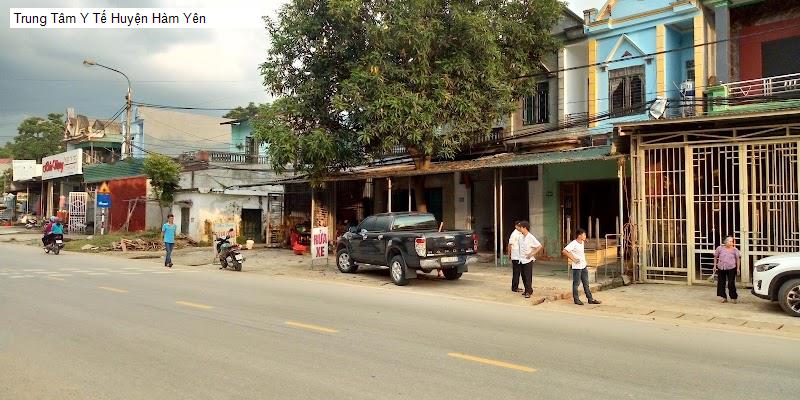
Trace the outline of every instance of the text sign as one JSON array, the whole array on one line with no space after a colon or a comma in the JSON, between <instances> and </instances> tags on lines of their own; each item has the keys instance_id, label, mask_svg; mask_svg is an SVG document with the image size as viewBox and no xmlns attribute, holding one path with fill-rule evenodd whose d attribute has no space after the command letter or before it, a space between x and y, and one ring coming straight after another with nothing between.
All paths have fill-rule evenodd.
<instances>
[{"instance_id":1,"label":"text sign","mask_svg":"<svg viewBox=\"0 0 800 400\"><path fill-rule=\"evenodd\" d=\"M82 148L42 158L42 179L46 180L69 176L75 175L79 175L83 173L82 169L83 153Z\"/></svg>"},{"instance_id":2,"label":"text sign","mask_svg":"<svg viewBox=\"0 0 800 400\"><path fill-rule=\"evenodd\" d=\"M312 229L312 239L311 237L312 250L311 248L312 259L321 258L327 258L328 254L328 227L317 227Z\"/></svg>"},{"instance_id":3,"label":"text sign","mask_svg":"<svg viewBox=\"0 0 800 400\"><path fill-rule=\"evenodd\" d=\"M111 195L109 194L98 194L96 200L96 204L97 208L110 208L111 206Z\"/></svg>"}]
</instances>

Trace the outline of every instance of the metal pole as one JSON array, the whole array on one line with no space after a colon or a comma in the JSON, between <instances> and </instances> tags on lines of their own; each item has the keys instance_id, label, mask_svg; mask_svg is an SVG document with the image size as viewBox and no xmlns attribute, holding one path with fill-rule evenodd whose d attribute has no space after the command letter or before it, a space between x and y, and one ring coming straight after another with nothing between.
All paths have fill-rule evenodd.
<instances>
[{"instance_id":1,"label":"metal pole","mask_svg":"<svg viewBox=\"0 0 800 400\"><path fill-rule=\"evenodd\" d=\"M412 205L411 186L411 177L408 177L408 211L411 212L412 210Z\"/></svg>"},{"instance_id":2,"label":"metal pole","mask_svg":"<svg viewBox=\"0 0 800 400\"><path fill-rule=\"evenodd\" d=\"M131 123L132 92L129 79L128 82L128 88L126 98L126 134L124 139L125 141L124 158L128 158L132 157L132 146Z\"/></svg>"},{"instance_id":3,"label":"metal pole","mask_svg":"<svg viewBox=\"0 0 800 400\"><path fill-rule=\"evenodd\" d=\"M314 254L315 248L314 250L313 232L315 221L315 201L314 190L312 187L311 192L311 221L310 225L311 231L311 235L312 239L309 244L311 247L311 266L313 269L314 263Z\"/></svg>"},{"instance_id":4,"label":"metal pole","mask_svg":"<svg viewBox=\"0 0 800 400\"><path fill-rule=\"evenodd\" d=\"M494 246L493 251L494 253L494 259L495 267L499 266L498 265L498 238L497 233L498 209L497 176L497 171L495 168L493 176L494 181L493 185L494 205L493 209L494 227L493 226Z\"/></svg>"},{"instance_id":5,"label":"metal pole","mask_svg":"<svg viewBox=\"0 0 800 400\"><path fill-rule=\"evenodd\" d=\"M500 247L499 251L501 259L500 265L503 266L505 265L505 259L503 245L505 243L504 228L504 216L503 207L504 203L503 188L503 170L500 168L498 172L499 176L499 239L499 247Z\"/></svg>"},{"instance_id":6,"label":"metal pole","mask_svg":"<svg viewBox=\"0 0 800 400\"><path fill-rule=\"evenodd\" d=\"M625 229L624 214L624 197L623 193L624 185L624 159L618 163L619 191L619 228L619 233L620 257L620 273L624 283L625 251L625 238L624 233Z\"/></svg>"},{"instance_id":7,"label":"metal pole","mask_svg":"<svg viewBox=\"0 0 800 400\"><path fill-rule=\"evenodd\" d=\"M392 212L392 182L391 177L387 177L388 187L388 203L387 212Z\"/></svg>"},{"instance_id":8,"label":"metal pole","mask_svg":"<svg viewBox=\"0 0 800 400\"><path fill-rule=\"evenodd\" d=\"M100 234L103 235L105 234L105 208L101 208L101 225Z\"/></svg>"}]
</instances>

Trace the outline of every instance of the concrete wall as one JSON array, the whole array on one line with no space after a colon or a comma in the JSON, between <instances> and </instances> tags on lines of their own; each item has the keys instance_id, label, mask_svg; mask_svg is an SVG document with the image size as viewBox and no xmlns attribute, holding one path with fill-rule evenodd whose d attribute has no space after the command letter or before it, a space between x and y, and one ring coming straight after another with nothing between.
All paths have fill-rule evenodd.
<instances>
[{"instance_id":1,"label":"concrete wall","mask_svg":"<svg viewBox=\"0 0 800 400\"><path fill-rule=\"evenodd\" d=\"M226 125L226 126L230 126L231 132L230 146L229 151L233 153L242 153L246 152L245 146L247 137L252 137L253 133L250 121L241 121L243 122ZM267 145L262 143L259 147L259 155L266 156L267 154Z\"/></svg>"},{"instance_id":2,"label":"concrete wall","mask_svg":"<svg viewBox=\"0 0 800 400\"><path fill-rule=\"evenodd\" d=\"M225 119L211 116L144 107L137 107L135 117L132 121L133 142L136 146L149 151L175 156L185 152L194 151L201 149L215 151L230 151L230 127L226 125L220 125ZM145 152L135 147L133 153L135 157L140 158L145 157Z\"/></svg>"},{"instance_id":3,"label":"concrete wall","mask_svg":"<svg viewBox=\"0 0 800 400\"><path fill-rule=\"evenodd\" d=\"M194 240L206 242L211 240L211 234L217 234L233 226L239 235L242 209L262 209L262 227L266 219L267 198L263 196L249 196L229 195L218 193L207 193L187 192L176 194L176 202L171 211L175 216L175 223L180 225L181 208L186 207L190 208L190 222L188 234Z\"/></svg>"}]
</instances>

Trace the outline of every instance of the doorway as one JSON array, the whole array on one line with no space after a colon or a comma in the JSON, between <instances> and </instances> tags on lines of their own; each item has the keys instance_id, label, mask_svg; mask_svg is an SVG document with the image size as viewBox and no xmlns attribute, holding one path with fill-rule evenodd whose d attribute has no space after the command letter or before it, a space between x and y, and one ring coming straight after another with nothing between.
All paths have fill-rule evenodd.
<instances>
[{"instance_id":1,"label":"doorway","mask_svg":"<svg viewBox=\"0 0 800 400\"><path fill-rule=\"evenodd\" d=\"M242 237L247 240L247 239L252 240L256 243L264 243L264 239L262 233L262 211L259 209L242 209L241 221L242 231Z\"/></svg>"},{"instance_id":2,"label":"doorway","mask_svg":"<svg viewBox=\"0 0 800 400\"><path fill-rule=\"evenodd\" d=\"M190 208L186 207L182 207L181 210L181 221L180 226L181 230L181 234L186 235L190 234L189 233L190 215Z\"/></svg>"},{"instance_id":3,"label":"doorway","mask_svg":"<svg viewBox=\"0 0 800 400\"><path fill-rule=\"evenodd\" d=\"M560 183L561 217L561 229L562 247L573 239L578 228L586 230L589 238L603 238L608 234L616 234L619 214L619 180L605 180L574 182L564 182Z\"/></svg>"}]
</instances>

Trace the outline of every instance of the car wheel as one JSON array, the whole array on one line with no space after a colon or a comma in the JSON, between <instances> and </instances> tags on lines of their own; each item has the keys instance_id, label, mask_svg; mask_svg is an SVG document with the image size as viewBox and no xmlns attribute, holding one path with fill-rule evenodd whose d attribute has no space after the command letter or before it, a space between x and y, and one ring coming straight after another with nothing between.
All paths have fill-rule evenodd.
<instances>
[{"instance_id":1,"label":"car wheel","mask_svg":"<svg viewBox=\"0 0 800 400\"><path fill-rule=\"evenodd\" d=\"M782 285L779 291L778 301L785 312L790 315L796 317L800 317L800 279L791 279Z\"/></svg>"},{"instance_id":2,"label":"car wheel","mask_svg":"<svg viewBox=\"0 0 800 400\"><path fill-rule=\"evenodd\" d=\"M462 272L458 272L458 268L450 268L446 269L442 270L444 276L446 280L457 280L462 276Z\"/></svg>"},{"instance_id":3,"label":"car wheel","mask_svg":"<svg viewBox=\"0 0 800 400\"><path fill-rule=\"evenodd\" d=\"M401 255L395 255L391 260L389 265L390 271L390 275L393 283L399 286L403 286L408 285L409 281L406 277L406 265Z\"/></svg>"},{"instance_id":4,"label":"car wheel","mask_svg":"<svg viewBox=\"0 0 800 400\"><path fill-rule=\"evenodd\" d=\"M339 270L343 273L356 273L358 267L353 261L351 257L347 248L341 248L337 253L337 265Z\"/></svg>"}]
</instances>

